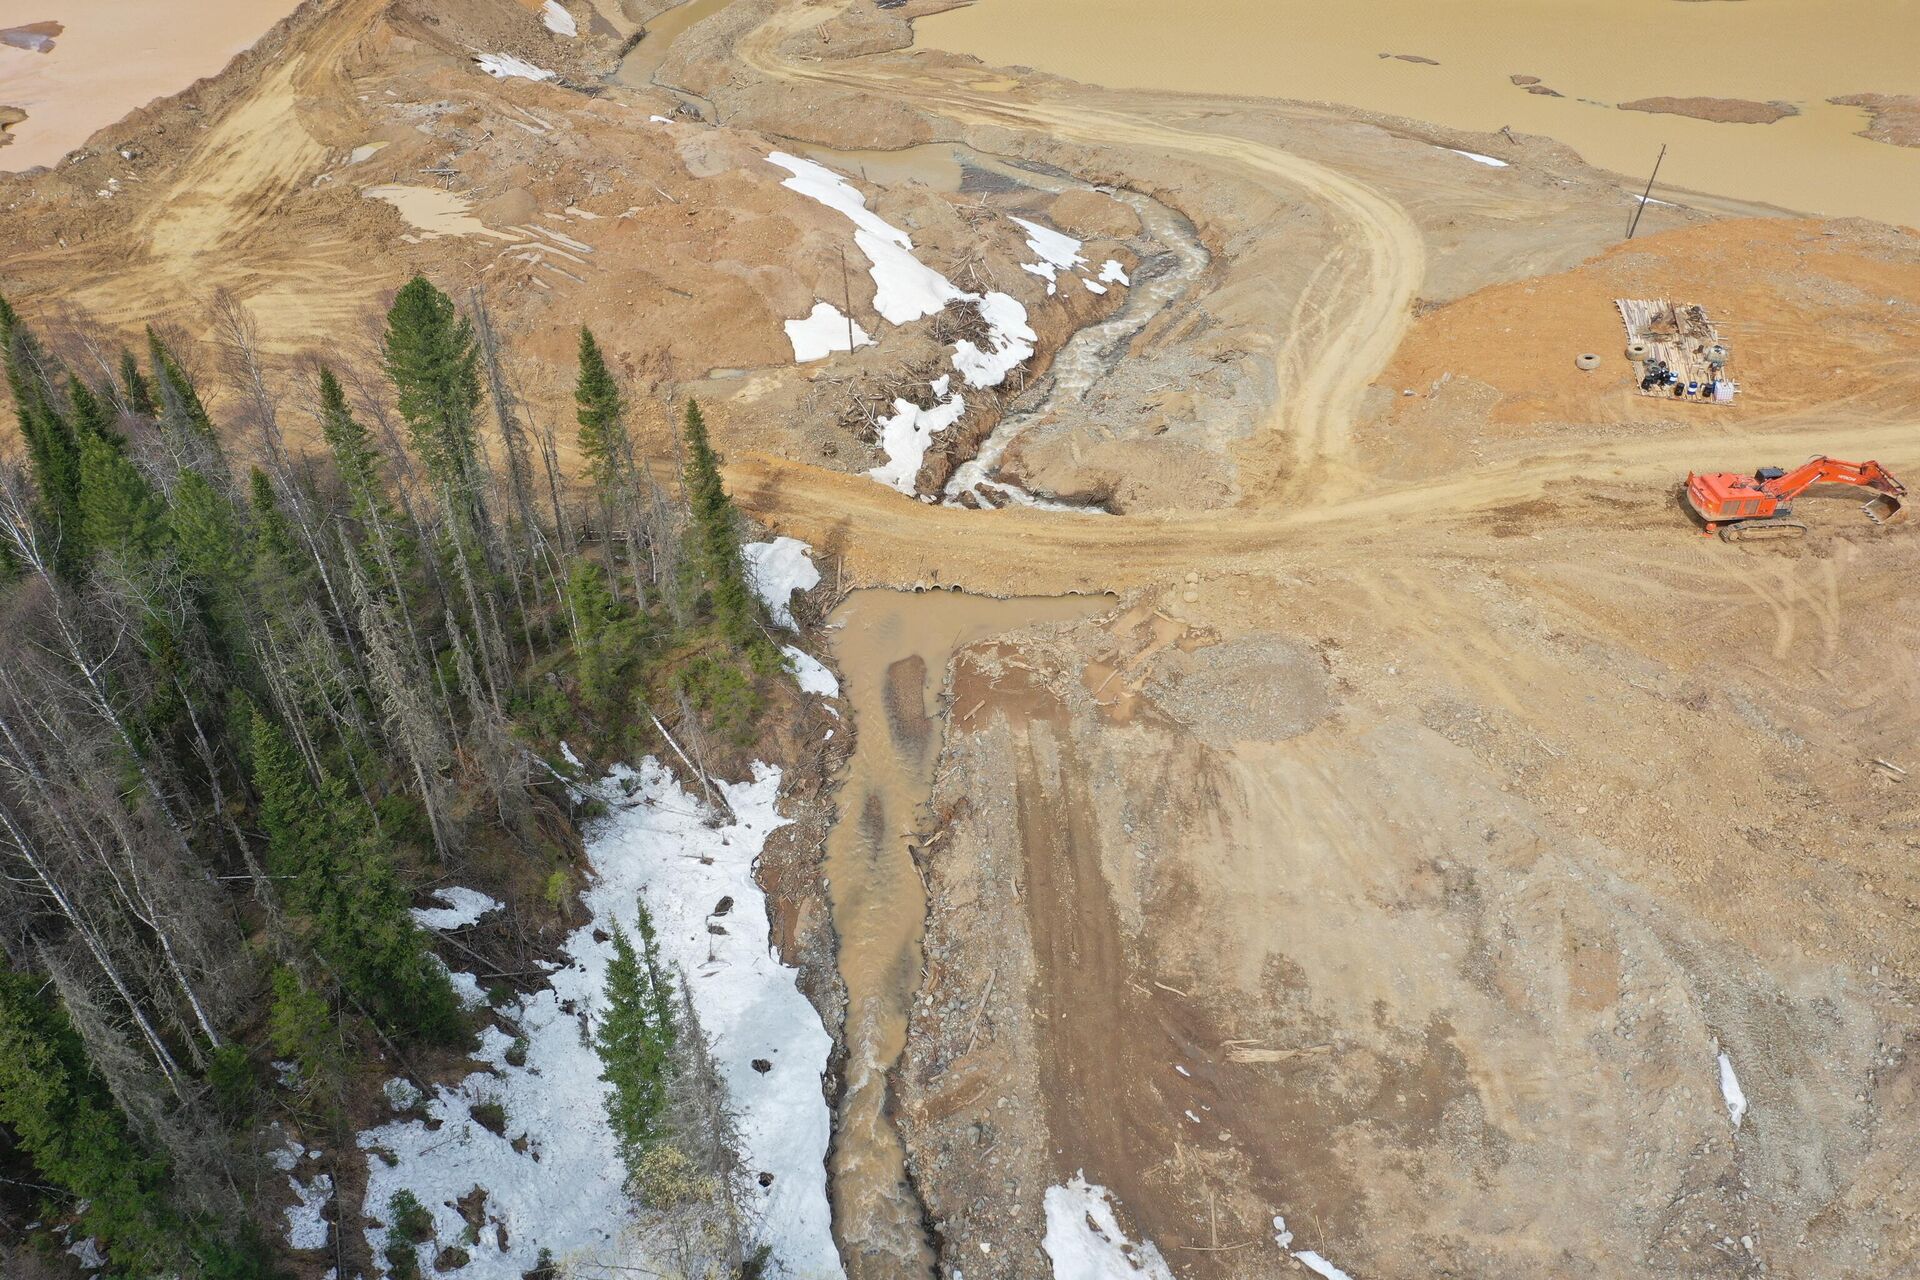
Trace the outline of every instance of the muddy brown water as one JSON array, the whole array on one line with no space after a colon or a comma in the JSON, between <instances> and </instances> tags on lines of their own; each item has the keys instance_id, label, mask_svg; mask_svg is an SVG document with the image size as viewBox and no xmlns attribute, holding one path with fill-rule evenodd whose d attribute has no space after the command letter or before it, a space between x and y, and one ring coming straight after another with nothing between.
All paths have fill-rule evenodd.
<instances>
[{"instance_id":1,"label":"muddy brown water","mask_svg":"<svg viewBox=\"0 0 1920 1280\"><path fill-rule=\"evenodd\" d=\"M998 600L944 591L912 593L870 588L856 592L832 614L832 648L852 710L857 743L838 800L840 819L827 839L826 864L842 974L848 990L846 1086L838 1117L830 1170L835 1224L850 1275L862 1280L932 1275L935 1259L924 1230L922 1209L907 1179L904 1148L888 1111L888 1074L904 1049L909 1008L920 979L926 896L912 850L923 827L947 713L941 699L952 654L971 643L1031 625L1069 621L1099 612L1108 602L1092 597Z\"/></svg>"},{"instance_id":2,"label":"muddy brown water","mask_svg":"<svg viewBox=\"0 0 1920 1280\"><path fill-rule=\"evenodd\" d=\"M1828 104L1828 98L1861 93L1920 93L1920 12L1910 0L1752 0L1746 3L1678 3L1674 0L1356 0L1336 5L1279 4L1271 0L1203 0L1171 10L1160 0L979 0L974 4L916 20L917 43L1111 86L1338 102L1467 130L1492 133L1503 126L1564 141L1593 164L1643 179L1662 143L1670 144L1662 184L1797 210L1920 225L1920 152L1853 136L1868 122L1864 110ZM1773 124L1728 124L1615 109L1615 103L1666 95L1790 101L1802 113ZM1532 94L1509 78L1535 76L1562 97ZM1408 62L1389 54L1409 54L1438 63Z\"/></svg>"},{"instance_id":3,"label":"muddy brown water","mask_svg":"<svg viewBox=\"0 0 1920 1280\"><path fill-rule=\"evenodd\" d=\"M699 23L725 9L732 0L688 0L662 12L646 24L644 37L626 54L613 78L615 83L636 88L648 87L679 36Z\"/></svg>"},{"instance_id":4,"label":"muddy brown water","mask_svg":"<svg viewBox=\"0 0 1920 1280\"><path fill-rule=\"evenodd\" d=\"M5 0L0 5L0 26L58 24L62 29L46 53L0 43L0 105L21 108L28 118L10 129L16 141L0 149L0 172L53 164L97 130L158 97L180 91L201 77L214 74L295 8L299 0L63 0Z\"/></svg>"}]
</instances>

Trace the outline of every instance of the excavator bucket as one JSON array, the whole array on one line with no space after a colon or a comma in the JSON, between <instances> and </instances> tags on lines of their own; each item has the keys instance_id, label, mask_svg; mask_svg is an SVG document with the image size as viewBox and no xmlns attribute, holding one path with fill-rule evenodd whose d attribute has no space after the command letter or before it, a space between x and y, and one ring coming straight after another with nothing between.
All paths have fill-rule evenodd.
<instances>
[{"instance_id":1,"label":"excavator bucket","mask_svg":"<svg viewBox=\"0 0 1920 1280\"><path fill-rule=\"evenodd\" d=\"M1904 519L1907 512L1903 496L1887 493L1877 493L1862 506L1861 510L1870 520L1879 525L1886 525Z\"/></svg>"}]
</instances>

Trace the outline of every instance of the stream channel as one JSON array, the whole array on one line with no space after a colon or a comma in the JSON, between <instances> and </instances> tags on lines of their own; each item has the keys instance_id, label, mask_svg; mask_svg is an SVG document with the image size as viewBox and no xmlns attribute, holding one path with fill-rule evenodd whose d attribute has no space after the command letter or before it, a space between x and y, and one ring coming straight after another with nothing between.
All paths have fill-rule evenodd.
<instances>
[{"instance_id":1,"label":"stream channel","mask_svg":"<svg viewBox=\"0 0 1920 1280\"><path fill-rule=\"evenodd\" d=\"M935 1275L936 1261L923 1207L909 1177L905 1148L890 1111L890 1076L905 1048L909 1011L922 977L926 892L915 860L947 720L942 694L952 656L966 645L1027 627L1084 618L1108 605L1099 597L993 599L948 591L908 592L871 587L852 593L829 618L830 645L851 708L856 743L837 797L839 816L826 842L825 874L838 943L838 966L848 994L845 1077L829 1161L830 1198L844 1262L853 1280L882 1280ZM1130 339L1185 293L1210 260L1192 225L1174 209L1139 192L1100 188L1134 208L1154 249L1143 254L1122 304L1108 319L1077 332L1057 354L1048 373L1031 384L945 491L949 504L969 489L983 505L1049 504L994 476L993 468L1012 439L1078 397L1121 358ZM919 183L945 193L983 195L1027 189L1050 194L1091 185L1056 168L981 153L961 144L940 141L892 151L839 150L795 140L789 149L872 185ZM652 85L676 38L724 8L728 0L692 0L657 16L624 61L614 81L633 87Z\"/></svg>"}]
</instances>

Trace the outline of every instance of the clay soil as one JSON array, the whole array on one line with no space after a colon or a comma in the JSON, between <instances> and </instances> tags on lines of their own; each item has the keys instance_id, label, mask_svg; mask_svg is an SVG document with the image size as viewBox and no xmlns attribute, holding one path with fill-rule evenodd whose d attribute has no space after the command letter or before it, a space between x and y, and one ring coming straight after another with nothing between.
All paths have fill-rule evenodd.
<instances>
[{"instance_id":1,"label":"clay soil","mask_svg":"<svg viewBox=\"0 0 1920 1280\"><path fill-rule=\"evenodd\" d=\"M1466 134L1319 105L1110 91L904 47L927 0L895 9L741 0L680 38L651 90L604 87L632 14L563 48L510 0L462 5L313 3L224 75L116 125L53 173L0 181L0 279L36 319L79 307L129 331L149 317L193 324L215 285L246 299L282 358L366 338L369 311L413 269L486 289L537 411L564 424L576 325L594 324L648 404L696 392L711 402L734 493L756 521L814 543L835 587L949 585L991 595L1115 593L1099 617L1015 632L966 648L944 673L928 829L916 833L930 910L892 1107L941 1261L971 1277L1046 1277L1041 1196L1077 1171L1112 1191L1124 1225L1186 1278L1292 1274L1273 1222L1356 1277L1572 1275L1890 1277L1918 1268L1920 800L1912 566L1920 522L1875 528L1846 491L1802 499L1803 542L1735 548L1701 536L1675 496L1688 469L1749 469L1831 452L1920 478L1920 238L1879 224L1727 216L1715 209L1650 206L1630 243L1622 185L1544 137ZM846 404L940 352L923 331L796 370L779 324L840 295L845 221L780 189L759 158L786 141L883 150L938 139L1151 195L1182 213L1211 256L1202 275L1116 347L1106 376L1008 450L1020 481L1044 492L1120 495L1116 514L944 508L890 492L861 473L875 457ZM1041 336L1034 379L1071 332L1111 312L1047 297L1001 213L1039 214L1142 265L1164 250L1099 204L867 185L868 200L950 273L969 261L1027 302ZM1631 394L1614 297L1670 297L1704 304L1733 348L1734 405L1668 405ZM532 260L490 236L421 238L362 184L443 183ZM781 930L816 937L821 906L803 885L821 822L774 869L794 898ZM465 48L511 51L561 73L546 85L478 76ZM1723 1051L1752 1105L1736 1130L1720 1097Z\"/></svg>"}]
</instances>

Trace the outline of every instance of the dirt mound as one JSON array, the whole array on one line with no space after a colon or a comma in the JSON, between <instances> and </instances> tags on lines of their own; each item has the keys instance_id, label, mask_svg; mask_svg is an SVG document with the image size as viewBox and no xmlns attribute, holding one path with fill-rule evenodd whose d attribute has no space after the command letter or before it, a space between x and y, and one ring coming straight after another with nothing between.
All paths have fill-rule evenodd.
<instances>
[{"instance_id":1,"label":"dirt mound","mask_svg":"<svg viewBox=\"0 0 1920 1280\"><path fill-rule=\"evenodd\" d=\"M1863 107L1871 113L1871 123L1858 135L1877 141L1904 147L1920 147L1920 96L1869 93L1830 98L1831 104Z\"/></svg>"},{"instance_id":2,"label":"dirt mound","mask_svg":"<svg viewBox=\"0 0 1920 1280\"><path fill-rule=\"evenodd\" d=\"M1178 720L1190 735L1211 747L1228 750L1240 743L1281 741L1303 734L1332 715L1328 674L1319 655L1299 642L1268 635L1248 635L1186 654L1172 654L1147 689L1158 707Z\"/></svg>"},{"instance_id":3,"label":"dirt mound","mask_svg":"<svg viewBox=\"0 0 1920 1280\"><path fill-rule=\"evenodd\" d=\"M1705 97L1656 96L1616 104L1622 110L1678 115L1718 123L1769 124L1800 113L1791 103Z\"/></svg>"}]
</instances>

